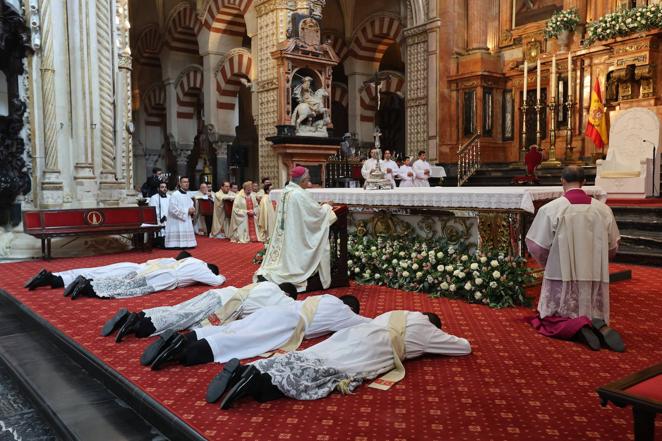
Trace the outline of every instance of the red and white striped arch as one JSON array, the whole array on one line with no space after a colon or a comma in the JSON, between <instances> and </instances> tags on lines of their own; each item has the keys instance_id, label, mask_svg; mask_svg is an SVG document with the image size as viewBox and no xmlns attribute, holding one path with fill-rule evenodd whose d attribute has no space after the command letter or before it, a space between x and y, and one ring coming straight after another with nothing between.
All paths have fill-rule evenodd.
<instances>
[{"instance_id":1,"label":"red and white striped arch","mask_svg":"<svg viewBox=\"0 0 662 441\"><path fill-rule=\"evenodd\" d=\"M336 102L340 104L346 108L348 107L348 89L346 85L342 83L337 82L333 82L332 85L332 95L331 93L332 102Z\"/></svg>"},{"instance_id":2,"label":"red and white striped arch","mask_svg":"<svg viewBox=\"0 0 662 441\"><path fill-rule=\"evenodd\" d=\"M165 89L162 83L156 83L149 87L144 94L142 100L146 117L145 118L145 124L148 126L155 126L160 127L163 125L166 115L166 96Z\"/></svg>"},{"instance_id":3,"label":"red and white striped arch","mask_svg":"<svg viewBox=\"0 0 662 441\"><path fill-rule=\"evenodd\" d=\"M160 54L163 44L163 42L157 24L150 24L142 30L138 38L136 46L137 48L137 59L139 63L147 66L160 67Z\"/></svg>"},{"instance_id":4,"label":"red and white striped arch","mask_svg":"<svg viewBox=\"0 0 662 441\"><path fill-rule=\"evenodd\" d=\"M345 42L344 38L340 34L333 32L325 32L323 34L322 41L326 43L327 41L330 42L330 45L338 56L340 60L340 65L344 62L347 57L349 53L349 49Z\"/></svg>"},{"instance_id":5,"label":"red and white striped arch","mask_svg":"<svg viewBox=\"0 0 662 441\"><path fill-rule=\"evenodd\" d=\"M398 17L387 15L380 15L367 18L355 33L350 48L350 55L360 60L379 63L388 47L399 41L402 35L402 26Z\"/></svg>"},{"instance_id":6,"label":"red and white striped arch","mask_svg":"<svg viewBox=\"0 0 662 441\"><path fill-rule=\"evenodd\" d=\"M177 101L177 115L178 119L194 119L196 112L196 107L199 102L203 87L203 72L201 67L197 65L191 65L185 69L180 75L176 85Z\"/></svg>"},{"instance_id":7,"label":"red and white striped arch","mask_svg":"<svg viewBox=\"0 0 662 441\"><path fill-rule=\"evenodd\" d=\"M166 36L166 43L171 50L197 55L199 54L196 29L200 27L200 24L193 6L187 3L182 3L173 9L167 21Z\"/></svg>"},{"instance_id":8,"label":"red and white striped arch","mask_svg":"<svg viewBox=\"0 0 662 441\"><path fill-rule=\"evenodd\" d=\"M234 110L236 105L237 97L241 87L241 77L250 81L254 78L254 67L253 60L249 51L245 49L235 49L229 53L225 59L221 61L220 67L217 71L216 76L217 102L217 108L223 110Z\"/></svg>"},{"instance_id":9,"label":"red and white striped arch","mask_svg":"<svg viewBox=\"0 0 662 441\"><path fill-rule=\"evenodd\" d=\"M360 92L360 122L374 123L377 110L376 90L374 85L367 85ZM380 90L381 94L388 93L394 93L404 98L404 93L405 79L403 75L397 72L388 71L390 77L382 82Z\"/></svg>"},{"instance_id":10,"label":"red and white striped arch","mask_svg":"<svg viewBox=\"0 0 662 441\"><path fill-rule=\"evenodd\" d=\"M246 32L246 25L244 17L246 13L251 5L253 0L211 0L208 5L203 20L202 25L212 33L242 37Z\"/></svg>"}]
</instances>

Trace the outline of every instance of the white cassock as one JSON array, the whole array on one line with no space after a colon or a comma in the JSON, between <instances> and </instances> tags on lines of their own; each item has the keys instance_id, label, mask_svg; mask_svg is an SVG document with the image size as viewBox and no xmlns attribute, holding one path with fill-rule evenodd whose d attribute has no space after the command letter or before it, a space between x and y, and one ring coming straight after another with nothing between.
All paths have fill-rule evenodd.
<instances>
[{"instance_id":1,"label":"white cassock","mask_svg":"<svg viewBox=\"0 0 662 441\"><path fill-rule=\"evenodd\" d=\"M610 208L605 204L589 197L581 190L570 190L563 196L541 207L535 217L526 237L526 241L529 251L545 268L538 309L541 318L556 315L573 319L579 317L600 318L609 323L609 255L616 252L620 236L616 221ZM570 192L581 192L588 203L572 203L568 198L575 199Z\"/></svg>"},{"instance_id":2,"label":"white cassock","mask_svg":"<svg viewBox=\"0 0 662 441\"><path fill-rule=\"evenodd\" d=\"M203 236L208 236L209 232L207 228L206 217L200 214L199 201L203 199L214 201L213 194L213 191L205 195L199 191L193 195L194 202L194 206L196 210L195 216L193 222L194 230L195 234Z\"/></svg>"},{"instance_id":3,"label":"white cassock","mask_svg":"<svg viewBox=\"0 0 662 441\"><path fill-rule=\"evenodd\" d=\"M265 242L269 240L273 231L275 226L276 210L269 195L270 194L263 194L259 203L259 214L257 222L257 231L260 242Z\"/></svg>"},{"instance_id":4,"label":"white cassock","mask_svg":"<svg viewBox=\"0 0 662 441\"><path fill-rule=\"evenodd\" d=\"M393 188L397 187L396 186L395 181L395 176L398 175L399 168L396 162L392 160L383 160L380 165L385 174L385 177L391 181ZM387 169L391 169L391 173L387 173Z\"/></svg>"},{"instance_id":5,"label":"white cassock","mask_svg":"<svg viewBox=\"0 0 662 441\"><path fill-rule=\"evenodd\" d=\"M166 222L161 222L161 220L165 215L166 219L168 215L168 211L170 195L166 194L163 198L159 193L157 193L149 198L149 206L155 207L156 210L157 222L158 225L166 225ZM158 236L165 236L165 229L159 230Z\"/></svg>"},{"instance_id":6,"label":"white cassock","mask_svg":"<svg viewBox=\"0 0 662 441\"><path fill-rule=\"evenodd\" d=\"M369 158L364 161L361 171L363 178L367 180L369 178L370 172L376 168L377 166L377 160L373 158Z\"/></svg>"},{"instance_id":7,"label":"white cassock","mask_svg":"<svg viewBox=\"0 0 662 441\"><path fill-rule=\"evenodd\" d=\"M209 318L215 311L221 308L237 293L238 289L231 286L229 287L209 290L191 299L176 305L144 309L145 317L150 318L155 330L152 335L158 335L168 330L179 331L194 327L204 320ZM250 289L247 297L240 303L227 322L249 315L262 308L269 306L290 304L295 301L287 295L275 284L271 282L259 282Z\"/></svg>"},{"instance_id":8,"label":"white cassock","mask_svg":"<svg viewBox=\"0 0 662 441\"><path fill-rule=\"evenodd\" d=\"M142 268L137 271L118 277L112 277L93 279L91 283L96 295L103 298L122 298L139 296L155 292L174 289L198 283L214 286L220 285L225 282L225 277L221 275L215 275L209 268L206 262L196 258L190 257L181 260L169 259L157 259L146 262Z\"/></svg>"},{"instance_id":9,"label":"white cassock","mask_svg":"<svg viewBox=\"0 0 662 441\"><path fill-rule=\"evenodd\" d=\"M412 168L414 172L415 176L414 182L414 186L419 187L429 187L429 175L424 174L427 169L428 173L431 169L430 164L426 161L419 159L412 164Z\"/></svg>"},{"instance_id":10,"label":"white cassock","mask_svg":"<svg viewBox=\"0 0 662 441\"><path fill-rule=\"evenodd\" d=\"M224 204L225 204L224 200L234 200L235 193L231 191L224 193L220 190L215 193L214 202L214 210L211 234L211 237L223 239L228 237L231 217L226 215Z\"/></svg>"},{"instance_id":11,"label":"white cassock","mask_svg":"<svg viewBox=\"0 0 662 441\"><path fill-rule=\"evenodd\" d=\"M268 373L279 390L289 397L302 400L310 400L322 398L330 394L341 382L345 383L348 391L352 391L366 379L372 379L395 368L394 352L388 327L391 312L387 312L366 323L339 331L325 340L302 351L292 352L271 359L259 360L253 363L260 371ZM407 311L404 339L405 343L405 359L419 357L425 353L456 356L471 354L471 346L467 340L448 334L436 328L423 313Z\"/></svg>"},{"instance_id":12,"label":"white cassock","mask_svg":"<svg viewBox=\"0 0 662 441\"><path fill-rule=\"evenodd\" d=\"M186 248L195 247L197 244L195 237L193 226L192 219L188 212L189 209L193 207L193 201L188 195L179 191L175 191L172 195L169 202L168 220L165 231L165 248Z\"/></svg>"},{"instance_id":13,"label":"white cassock","mask_svg":"<svg viewBox=\"0 0 662 441\"><path fill-rule=\"evenodd\" d=\"M244 190L241 190L236 196L234 200L229 232L229 237L232 242L240 243L259 242L260 238L257 231L257 220L259 216L259 206L255 194L251 192L249 196L245 195ZM247 211L252 211L254 215L249 215Z\"/></svg>"},{"instance_id":14,"label":"white cassock","mask_svg":"<svg viewBox=\"0 0 662 441\"><path fill-rule=\"evenodd\" d=\"M198 339L205 339L212 350L215 362L224 363L233 358L243 359L257 356L266 352L276 350L285 344L292 336L299 321L303 316L301 311L304 301L296 301L289 304L262 308L245 318L220 326L208 326L194 330ZM319 304L310 323L306 323L304 334L304 338L313 338L363 323L370 322L368 318L356 314L336 296L325 294L320 296Z\"/></svg>"},{"instance_id":15,"label":"white cassock","mask_svg":"<svg viewBox=\"0 0 662 441\"><path fill-rule=\"evenodd\" d=\"M412 167L403 164L399 169L398 174L400 178L400 187L402 188L411 187L415 187L414 181L415 177L414 172ZM411 172L412 176L407 175Z\"/></svg>"},{"instance_id":16,"label":"white cassock","mask_svg":"<svg viewBox=\"0 0 662 441\"><path fill-rule=\"evenodd\" d=\"M299 291L304 291L307 285L307 280L318 271L323 288L329 288L331 280L329 230L331 225L336 221L336 216L331 206L327 204L320 204L314 200L310 194L295 183L290 182L283 191L277 210L275 225L264 259L254 278L259 275L278 284L285 282L293 283Z\"/></svg>"}]
</instances>

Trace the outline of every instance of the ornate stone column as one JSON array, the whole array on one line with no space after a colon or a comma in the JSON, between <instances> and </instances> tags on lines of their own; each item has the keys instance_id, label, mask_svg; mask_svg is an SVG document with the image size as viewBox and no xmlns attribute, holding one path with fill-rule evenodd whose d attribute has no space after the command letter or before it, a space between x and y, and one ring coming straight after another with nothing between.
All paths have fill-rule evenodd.
<instances>
[{"instance_id":1,"label":"ornate stone column","mask_svg":"<svg viewBox=\"0 0 662 441\"><path fill-rule=\"evenodd\" d=\"M275 135L278 113L278 83L276 63L270 53L276 49L278 43L286 39L288 23L288 0L257 0L255 4L259 32L257 36L257 58L256 62L257 74L257 124L259 140L259 176L266 176L277 177L279 168L276 154L273 150L270 142L265 139ZM276 186L284 185L284 182L275 182Z\"/></svg>"},{"instance_id":2,"label":"ornate stone column","mask_svg":"<svg viewBox=\"0 0 662 441\"><path fill-rule=\"evenodd\" d=\"M121 154L121 161L116 159L117 174L118 178L123 178L125 196L131 198L136 194L133 184L133 164L132 135L135 130L132 119L132 100L131 73L132 65L129 32L130 27L129 16L129 0L116 0L116 10L118 63L119 73L115 96L116 109L115 126L118 158Z\"/></svg>"},{"instance_id":3,"label":"ornate stone column","mask_svg":"<svg viewBox=\"0 0 662 441\"><path fill-rule=\"evenodd\" d=\"M497 3L490 0L470 0L468 4L467 18L468 22L468 37L467 46L468 50L476 52L481 51L488 51L487 41L488 39L488 29L491 23L490 19L491 15L488 11L492 11L492 4Z\"/></svg>"}]
</instances>

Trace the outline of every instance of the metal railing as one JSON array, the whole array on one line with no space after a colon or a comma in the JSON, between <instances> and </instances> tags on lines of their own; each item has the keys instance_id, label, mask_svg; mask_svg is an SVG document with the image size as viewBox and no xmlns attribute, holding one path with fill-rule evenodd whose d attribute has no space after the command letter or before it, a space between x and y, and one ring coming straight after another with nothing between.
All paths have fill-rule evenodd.
<instances>
[{"instance_id":1,"label":"metal railing","mask_svg":"<svg viewBox=\"0 0 662 441\"><path fill-rule=\"evenodd\" d=\"M469 140L459 147L458 152L457 186L461 186L479 169L481 164L480 151L480 132L476 132Z\"/></svg>"}]
</instances>

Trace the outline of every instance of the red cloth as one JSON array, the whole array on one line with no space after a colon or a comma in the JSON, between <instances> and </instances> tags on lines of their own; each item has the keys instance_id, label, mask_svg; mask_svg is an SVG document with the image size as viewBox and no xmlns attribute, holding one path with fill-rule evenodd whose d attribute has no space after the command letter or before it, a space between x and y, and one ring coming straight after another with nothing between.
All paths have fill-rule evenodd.
<instances>
[{"instance_id":1,"label":"red cloth","mask_svg":"<svg viewBox=\"0 0 662 441\"><path fill-rule=\"evenodd\" d=\"M529 175L533 175L535 171L536 167L538 167L542 161L542 155L536 146L532 146L529 151L525 156L525 163L527 168L527 172Z\"/></svg>"},{"instance_id":2,"label":"red cloth","mask_svg":"<svg viewBox=\"0 0 662 441\"><path fill-rule=\"evenodd\" d=\"M550 337L566 340L571 340L582 327L591 325L591 320L585 316L572 319L567 317L553 316L542 318L538 316L534 316L524 318L525 321L530 324L541 334Z\"/></svg>"},{"instance_id":3,"label":"red cloth","mask_svg":"<svg viewBox=\"0 0 662 441\"><path fill-rule=\"evenodd\" d=\"M257 233L256 235L255 216L253 215L248 215L248 229L249 237L251 242L258 242ZM254 207L252 202L252 198L250 196L246 196L246 206L248 211L254 211Z\"/></svg>"},{"instance_id":4,"label":"red cloth","mask_svg":"<svg viewBox=\"0 0 662 441\"><path fill-rule=\"evenodd\" d=\"M651 400L655 400L662 403L662 375L658 375L654 377L639 383L625 390L626 392L634 395L638 395Z\"/></svg>"},{"instance_id":5,"label":"red cloth","mask_svg":"<svg viewBox=\"0 0 662 441\"><path fill-rule=\"evenodd\" d=\"M577 188L575 189L571 189L564 193L564 197L572 204L586 204L591 205L591 197L586 194L581 188Z\"/></svg>"}]
</instances>

